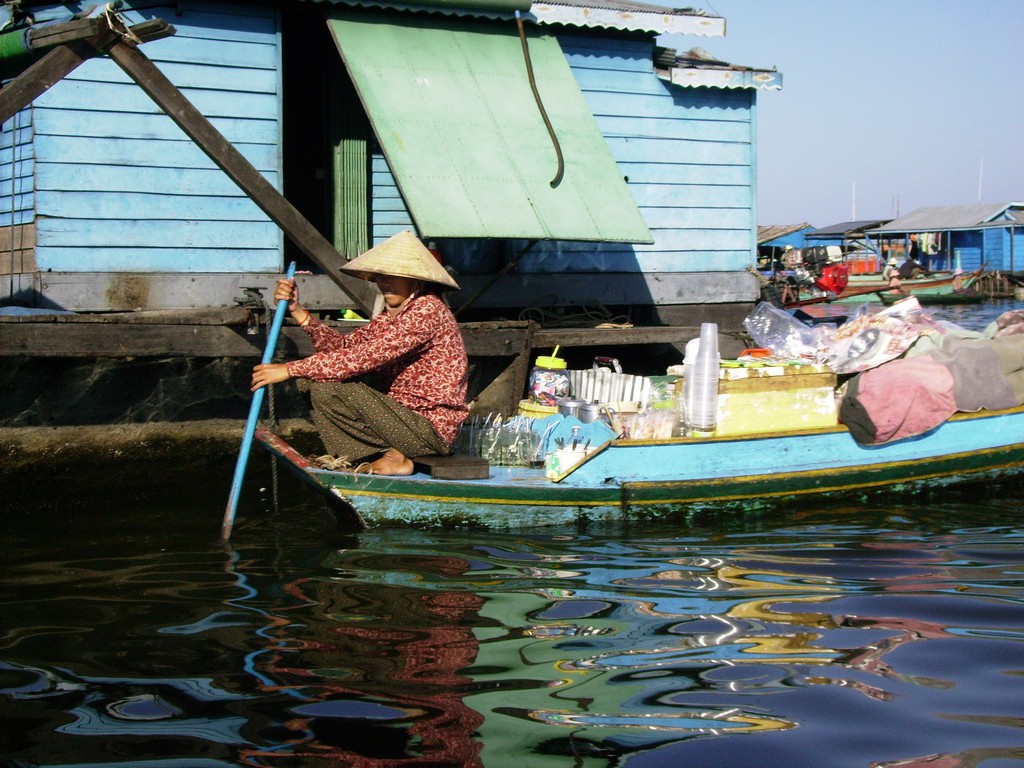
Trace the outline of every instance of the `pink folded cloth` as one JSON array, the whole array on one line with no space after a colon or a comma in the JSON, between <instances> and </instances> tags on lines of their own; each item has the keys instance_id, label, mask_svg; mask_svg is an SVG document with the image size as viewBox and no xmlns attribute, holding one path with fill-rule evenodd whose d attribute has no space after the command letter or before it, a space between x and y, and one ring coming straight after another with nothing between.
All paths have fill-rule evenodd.
<instances>
[{"instance_id":1,"label":"pink folded cloth","mask_svg":"<svg viewBox=\"0 0 1024 768\"><path fill-rule=\"evenodd\" d=\"M839 418L850 430L855 440L862 444L878 444L922 434L938 426L958 410L954 395L954 377L949 368L926 354L916 357L897 359L861 373L850 382L840 407Z\"/></svg>"}]
</instances>

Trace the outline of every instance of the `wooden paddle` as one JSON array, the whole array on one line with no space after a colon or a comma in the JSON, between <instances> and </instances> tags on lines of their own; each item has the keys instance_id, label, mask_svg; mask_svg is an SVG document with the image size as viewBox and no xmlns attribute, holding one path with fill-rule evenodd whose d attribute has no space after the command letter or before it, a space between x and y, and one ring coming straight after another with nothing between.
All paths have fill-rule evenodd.
<instances>
[{"instance_id":1,"label":"wooden paddle","mask_svg":"<svg viewBox=\"0 0 1024 768\"><path fill-rule=\"evenodd\" d=\"M237 461L229 498L222 526L221 538L225 541L229 539L233 526L239 496L251 446L263 400L266 387L261 387L253 393L248 418L239 456ZM272 362L281 328L287 311L288 300L279 300L269 331L262 359L263 365ZM293 279L297 265L293 261L287 269L287 279Z\"/></svg>"}]
</instances>

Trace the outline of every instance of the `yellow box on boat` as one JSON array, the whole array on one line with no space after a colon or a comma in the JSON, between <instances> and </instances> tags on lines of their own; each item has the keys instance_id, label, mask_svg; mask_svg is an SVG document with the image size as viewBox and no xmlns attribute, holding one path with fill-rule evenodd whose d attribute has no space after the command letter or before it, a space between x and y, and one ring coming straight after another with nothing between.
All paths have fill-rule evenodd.
<instances>
[{"instance_id":1,"label":"yellow box on boat","mask_svg":"<svg viewBox=\"0 0 1024 768\"><path fill-rule=\"evenodd\" d=\"M519 415L535 418L542 418L559 412L557 406L547 406L535 403L527 399L524 399L519 401L518 411Z\"/></svg>"},{"instance_id":2,"label":"yellow box on boat","mask_svg":"<svg viewBox=\"0 0 1024 768\"><path fill-rule=\"evenodd\" d=\"M836 374L823 365L788 365L738 368L723 367L720 374L715 435L728 436L833 426L837 424L837 408L835 394Z\"/></svg>"}]
</instances>

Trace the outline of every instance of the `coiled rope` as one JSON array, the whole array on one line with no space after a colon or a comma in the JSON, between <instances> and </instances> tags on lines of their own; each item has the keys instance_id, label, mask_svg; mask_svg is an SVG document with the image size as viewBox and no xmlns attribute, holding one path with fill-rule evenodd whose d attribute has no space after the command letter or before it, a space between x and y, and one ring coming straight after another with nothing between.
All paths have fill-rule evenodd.
<instances>
[{"instance_id":1,"label":"coiled rope","mask_svg":"<svg viewBox=\"0 0 1024 768\"><path fill-rule=\"evenodd\" d=\"M568 313L555 309L536 306L523 309L519 314L518 319L524 321L533 321L542 327L550 328L563 327L592 328L630 328L632 324L626 315L613 316L609 310L597 301L591 300L582 304L577 312Z\"/></svg>"}]
</instances>

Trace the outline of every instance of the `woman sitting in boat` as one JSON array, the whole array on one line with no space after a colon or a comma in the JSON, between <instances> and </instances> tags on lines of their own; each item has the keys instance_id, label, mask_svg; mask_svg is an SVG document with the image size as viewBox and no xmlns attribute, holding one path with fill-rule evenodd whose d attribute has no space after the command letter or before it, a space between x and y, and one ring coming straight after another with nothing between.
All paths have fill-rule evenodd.
<instances>
[{"instance_id":1,"label":"woman sitting in boat","mask_svg":"<svg viewBox=\"0 0 1024 768\"><path fill-rule=\"evenodd\" d=\"M300 379L300 389L310 393L313 421L333 466L358 464L358 470L384 475L412 475L414 457L448 453L466 416L467 355L457 322L439 293L459 286L412 232L402 232L351 261L341 270L378 284L386 308L366 325L345 335L316 320L300 303L296 281L279 279L275 292L275 301L287 300L290 316L310 336L316 353L307 358L283 364L255 365L251 390L293 378Z\"/></svg>"},{"instance_id":2,"label":"woman sitting in boat","mask_svg":"<svg viewBox=\"0 0 1024 768\"><path fill-rule=\"evenodd\" d=\"M891 289L896 290L901 290L902 286L899 271L897 268L897 258L894 256L890 256L882 273L883 278Z\"/></svg>"}]
</instances>

